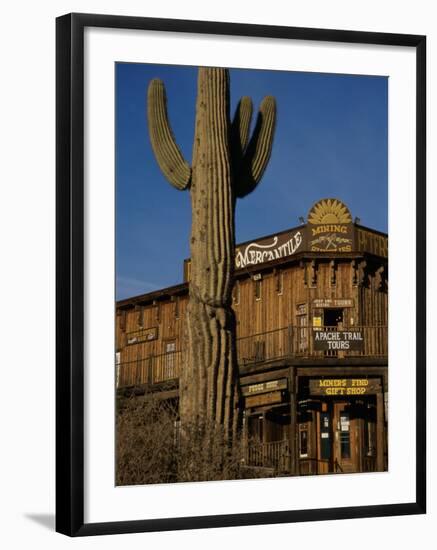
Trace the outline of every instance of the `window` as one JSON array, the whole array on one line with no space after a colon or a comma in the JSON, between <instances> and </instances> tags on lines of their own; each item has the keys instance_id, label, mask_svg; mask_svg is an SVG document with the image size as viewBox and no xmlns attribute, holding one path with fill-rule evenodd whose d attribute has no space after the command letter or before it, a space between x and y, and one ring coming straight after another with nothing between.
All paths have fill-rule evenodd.
<instances>
[{"instance_id":1,"label":"window","mask_svg":"<svg viewBox=\"0 0 437 550\"><path fill-rule=\"evenodd\" d=\"M329 413L322 412L320 415L320 456L322 460L329 460L331 457L331 449L330 426L330 417Z\"/></svg>"},{"instance_id":2,"label":"window","mask_svg":"<svg viewBox=\"0 0 437 550\"><path fill-rule=\"evenodd\" d=\"M165 351L166 353L170 353L174 352L176 348L176 344L175 341L170 341L172 342L167 342L165 345Z\"/></svg>"},{"instance_id":3,"label":"window","mask_svg":"<svg viewBox=\"0 0 437 550\"><path fill-rule=\"evenodd\" d=\"M176 378L176 363L175 359L176 345L176 341L166 341L165 344L164 367L162 375L162 380L168 380Z\"/></svg>"},{"instance_id":4,"label":"window","mask_svg":"<svg viewBox=\"0 0 437 550\"><path fill-rule=\"evenodd\" d=\"M375 428L376 428L374 416L374 411L370 407L368 404L368 417L364 421L364 438L365 456L372 457L376 456L376 437Z\"/></svg>"},{"instance_id":5,"label":"window","mask_svg":"<svg viewBox=\"0 0 437 550\"><path fill-rule=\"evenodd\" d=\"M307 425L303 424L299 426L299 457L304 458L308 456L308 432Z\"/></svg>"},{"instance_id":6,"label":"window","mask_svg":"<svg viewBox=\"0 0 437 550\"><path fill-rule=\"evenodd\" d=\"M297 306L297 312L296 319L297 323L298 343L298 351L301 352L307 350L308 344L307 314L306 304L301 304Z\"/></svg>"},{"instance_id":7,"label":"window","mask_svg":"<svg viewBox=\"0 0 437 550\"><path fill-rule=\"evenodd\" d=\"M350 423L349 414L343 411L340 415L340 435L339 433L340 441L340 448L341 458L343 459L351 457L350 440Z\"/></svg>"}]
</instances>

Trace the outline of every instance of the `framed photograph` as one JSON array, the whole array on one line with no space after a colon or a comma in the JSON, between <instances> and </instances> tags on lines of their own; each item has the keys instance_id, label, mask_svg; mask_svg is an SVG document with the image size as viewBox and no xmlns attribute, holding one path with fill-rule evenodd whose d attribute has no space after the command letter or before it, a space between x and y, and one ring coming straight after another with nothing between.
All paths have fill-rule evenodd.
<instances>
[{"instance_id":1,"label":"framed photograph","mask_svg":"<svg viewBox=\"0 0 437 550\"><path fill-rule=\"evenodd\" d=\"M425 168L426 40L424 36L70 13L57 19L57 494L57 531L72 536L203 528L426 513L425 383Z\"/></svg>"}]
</instances>

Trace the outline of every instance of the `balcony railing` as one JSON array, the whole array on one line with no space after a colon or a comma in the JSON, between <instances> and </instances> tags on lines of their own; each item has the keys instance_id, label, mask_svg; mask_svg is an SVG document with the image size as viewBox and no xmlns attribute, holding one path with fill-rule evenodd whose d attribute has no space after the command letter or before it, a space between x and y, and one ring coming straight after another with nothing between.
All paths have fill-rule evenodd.
<instances>
[{"instance_id":1,"label":"balcony railing","mask_svg":"<svg viewBox=\"0 0 437 550\"><path fill-rule=\"evenodd\" d=\"M289 442L286 440L281 440L264 443L256 443L248 445L246 452L246 464L249 466L266 468L270 468L278 472L284 472L289 470L290 464L290 457Z\"/></svg>"},{"instance_id":2,"label":"balcony railing","mask_svg":"<svg viewBox=\"0 0 437 550\"><path fill-rule=\"evenodd\" d=\"M239 366L268 362L290 358L322 358L337 357L341 358L358 357L386 357L388 352L387 331L387 326L368 326L345 328L341 330L360 332L362 339L358 348L347 350L314 350L314 331L334 331L334 327L324 327L317 329L312 327L290 326L284 328L240 338L237 339L237 355ZM181 370L183 354L182 350L169 353L152 356L118 365L117 382L118 387L157 383L177 379Z\"/></svg>"},{"instance_id":3,"label":"balcony railing","mask_svg":"<svg viewBox=\"0 0 437 550\"><path fill-rule=\"evenodd\" d=\"M314 343L314 334L322 332L337 332L337 327L324 327L291 326L284 328L237 339L237 350L238 360L240 365L276 360L286 357L314 358L335 357L384 357L388 354L387 331L387 326L366 326L342 327L343 332L352 331L361 336L360 349L326 350L316 350Z\"/></svg>"},{"instance_id":4,"label":"balcony railing","mask_svg":"<svg viewBox=\"0 0 437 550\"><path fill-rule=\"evenodd\" d=\"M178 378L181 369L182 351L177 351L160 355L151 356L143 359L122 363L117 366L118 371L117 378L117 383L118 387L132 386L146 384L156 384L161 382L174 380Z\"/></svg>"}]
</instances>

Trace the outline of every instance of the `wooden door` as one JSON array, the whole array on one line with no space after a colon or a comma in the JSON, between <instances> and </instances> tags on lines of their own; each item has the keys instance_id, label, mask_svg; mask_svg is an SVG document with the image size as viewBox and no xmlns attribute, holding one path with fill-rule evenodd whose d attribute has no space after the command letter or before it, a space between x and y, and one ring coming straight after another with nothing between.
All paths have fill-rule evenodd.
<instances>
[{"instance_id":1,"label":"wooden door","mask_svg":"<svg viewBox=\"0 0 437 550\"><path fill-rule=\"evenodd\" d=\"M164 342L165 348L165 353L164 358L163 365L162 380L170 380L176 378L177 375L176 370L176 340L168 340Z\"/></svg>"},{"instance_id":2,"label":"wooden door","mask_svg":"<svg viewBox=\"0 0 437 550\"><path fill-rule=\"evenodd\" d=\"M348 473L360 471L359 436L359 423L357 419L351 415L351 408L349 404L344 402L333 402L333 469L334 473Z\"/></svg>"},{"instance_id":3,"label":"wooden door","mask_svg":"<svg viewBox=\"0 0 437 550\"><path fill-rule=\"evenodd\" d=\"M317 413L317 435L318 443L317 466L317 472L320 474L329 473L332 469L332 412L329 407L328 403L322 403L322 411Z\"/></svg>"}]
</instances>

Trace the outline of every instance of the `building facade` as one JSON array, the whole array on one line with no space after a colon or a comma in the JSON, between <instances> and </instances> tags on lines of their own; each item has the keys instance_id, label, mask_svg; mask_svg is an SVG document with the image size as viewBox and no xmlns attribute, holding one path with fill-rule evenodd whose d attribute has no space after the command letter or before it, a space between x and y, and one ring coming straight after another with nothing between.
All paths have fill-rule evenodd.
<instances>
[{"instance_id":1,"label":"building facade","mask_svg":"<svg viewBox=\"0 0 437 550\"><path fill-rule=\"evenodd\" d=\"M244 407L243 430L248 443L246 461L248 466L267 468L278 474L291 475L385 471L388 466L387 439L388 368L388 239L386 234L362 226L357 219L353 223L349 208L337 199L322 199L311 208L305 223L292 229L241 244L236 247L233 305L237 321L237 351L241 394ZM185 323L190 273L190 260L184 261L184 283L118 302L116 310L116 384L119 395L140 395L152 391L165 399L178 400L178 377L183 367Z\"/></svg>"}]
</instances>

